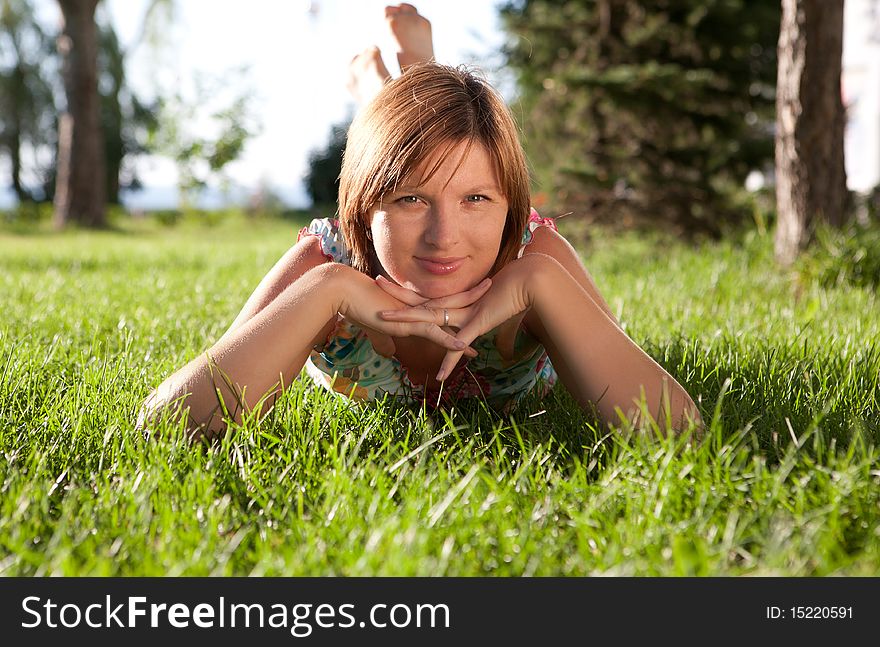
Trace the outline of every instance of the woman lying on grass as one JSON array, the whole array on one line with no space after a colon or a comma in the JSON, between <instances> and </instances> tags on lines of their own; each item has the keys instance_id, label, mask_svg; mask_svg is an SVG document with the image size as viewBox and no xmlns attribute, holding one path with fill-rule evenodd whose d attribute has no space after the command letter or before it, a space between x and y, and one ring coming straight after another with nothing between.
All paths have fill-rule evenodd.
<instances>
[{"instance_id":1,"label":"woman lying on grass","mask_svg":"<svg viewBox=\"0 0 880 647\"><path fill-rule=\"evenodd\" d=\"M691 421L702 425L696 406L685 390L622 331L572 246L556 230L556 225L530 208L528 171L515 124L503 101L487 83L468 72L432 63L430 25L410 4L386 9L389 26L399 45L398 59L405 73L392 81L375 47L352 60L353 92L366 102L350 127L340 181L338 219L315 219L259 285L229 329L211 349L167 378L147 399L141 423L173 405L188 409L189 429L194 436L213 435L226 428L221 400L236 420L260 403L271 405L280 391L297 377L304 366L314 381L347 397L370 400L390 396L434 407L473 397L483 398L493 408L505 411L530 391L547 391L559 379L582 406L596 409L607 423L621 423L621 415L636 423L642 391L649 411L663 425L669 416L674 430L685 430Z\"/></svg>"}]
</instances>

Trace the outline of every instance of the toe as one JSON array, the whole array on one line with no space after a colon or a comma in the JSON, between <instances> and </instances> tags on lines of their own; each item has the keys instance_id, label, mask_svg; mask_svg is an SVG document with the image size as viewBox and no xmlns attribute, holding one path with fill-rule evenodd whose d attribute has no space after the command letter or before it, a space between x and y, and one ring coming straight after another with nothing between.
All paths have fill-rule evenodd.
<instances>
[{"instance_id":1,"label":"toe","mask_svg":"<svg viewBox=\"0 0 880 647\"><path fill-rule=\"evenodd\" d=\"M381 52L378 46L371 46L364 53L367 58L375 62L381 60Z\"/></svg>"}]
</instances>

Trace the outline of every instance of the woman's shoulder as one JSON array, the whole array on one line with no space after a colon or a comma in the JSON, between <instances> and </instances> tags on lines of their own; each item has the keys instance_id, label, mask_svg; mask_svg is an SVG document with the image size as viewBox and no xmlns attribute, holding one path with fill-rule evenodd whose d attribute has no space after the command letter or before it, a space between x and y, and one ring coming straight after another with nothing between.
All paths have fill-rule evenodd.
<instances>
[{"instance_id":1,"label":"woman's shoulder","mask_svg":"<svg viewBox=\"0 0 880 647\"><path fill-rule=\"evenodd\" d=\"M526 247L532 244L535 240L535 232L540 228L544 227L551 231L558 233L558 228L553 218L544 218L532 207L526 228L523 234L519 256L522 256Z\"/></svg>"},{"instance_id":2,"label":"woman's shoulder","mask_svg":"<svg viewBox=\"0 0 880 647\"><path fill-rule=\"evenodd\" d=\"M320 243L322 252L330 261L345 264L350 264L350 255L341 232L338 219L334 218L318 218L312 220L309 225L300 230L298 240L302 240L306 236L316 236Z\"/></svg>"}]
</instances>

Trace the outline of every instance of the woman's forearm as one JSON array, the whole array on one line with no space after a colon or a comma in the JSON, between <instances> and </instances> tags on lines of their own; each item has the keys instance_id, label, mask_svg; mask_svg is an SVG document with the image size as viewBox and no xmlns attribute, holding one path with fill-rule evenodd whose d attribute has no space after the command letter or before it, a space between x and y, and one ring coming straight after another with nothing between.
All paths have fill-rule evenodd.
<instances>
[{"instance_id":1,"label":"woman's forearm","mask_svg":"<svg viewBox=\"0 0 880 647\"><path fill-rule=\"evenodd\" d=\"M170 407L188 412L189 430L196 435L212 435L225 427L220 401L221 396L228 412L240 422L243 410L251 411L263 398L271 398L298 376L316 340L322 338L335 320L339 305L338 291L327 287L346 268L328 262L306 272L263 309L222 338L207 351L170 376L153 392L145 403L139 422L140 426Z\"/></svg>"},{"instance_id":2,"label":"woman's forearm","mask_svg":"<svg viewBox=\"0 0 880 647\"><path fill-rule=\"evenodd\" d=\"M558 262L547 256L546 261L534 275L532 305L547 338L546 345L552 361L570 392L584 406L596 405L605 422L620 423L618 408L630 420L635 421L640 412L638 406L643 390L648 411L663 428L666 418L664 389L667 393L673 429L686 429L688 417L699 422L699 414L692 399L676 380L640 348L624 333Z\"/></svg>"},{"instance_id":3,"label":"woman's forearm","mask_svg":"<svg viewBox=\"0 0 880 647\"><path fill-rule=\"evenodd\" d=\"M263 278L223 336L228 336L236 329L252 318L273 301L290 285L311 269L327 262L327 257L323 252L320 240L317 236L310 235L299 241L282 256Z\"/></svg>"}]
</instances>

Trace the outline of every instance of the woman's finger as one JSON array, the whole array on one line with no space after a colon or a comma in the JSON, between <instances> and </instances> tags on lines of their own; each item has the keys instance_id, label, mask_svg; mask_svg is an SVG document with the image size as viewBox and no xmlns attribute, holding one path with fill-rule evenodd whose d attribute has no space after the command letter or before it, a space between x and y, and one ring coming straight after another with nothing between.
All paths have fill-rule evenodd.
<instances>
[{"instance_id":1,"label":"woman's finger","mask_svg":"<svg viewBox=\"0 0 880 647\"><path fill-rule=\"evenodd\" d=\"M464 322L456 338L460 341L469 345L480 335L488 331L482 329L486 326L480 321L479 313ZM460 359L462 354L458 349L453 348L448 351L444 357L437 375L435 379L440 382L450 374Z\"/></svg>"},{"instance_id":2,"label":"woman's finger","mask_svg":"<svg viewBox=\"0 0 880 647\"><path fill-rule=\"evenodd\" d=\"M385 332L395 337L409 337L413 336L427 339L449 350L464 351L468 346L468 344L461 342L453 335L443 330L435 324L428 322L387 322L384 328Z\"/></svg>"},{"instance_id":3,"label":"woman's finger","mask_svg":"<svg viewBox=\"0 0 880 647\"><path fill-rule=\"evenodd\" d=\"M383 311L378 314L382 319L387 321L432 323L442 327L457 327L461 321L468 320L468 309L434 308L427 308L418 306L404 309Z\"/></svg>"},{"instance_id":4,"label":"woman's finger","mask_svg":"<svg viewBox=\"0 0 880 647\"><path fill-rule=\"evenodd\" d=\"M435 379L441 383L453 370L462 356L462 352L454 350L449 350L445 355Z\"/></svg>"},{"instance_id":5,"label":"woman's finger","mask_svg":"<svg viewBox=\"0 0 880 647\"><path fill-rule=\"evenodd\" d=\"M411 323L407 326L410 330L409 334L423 337L430 340L447 349L457 351L460 355L468 346L468 344L459 340L454 336L444 331L438 326L432 323L421 322Z\"/></svg>"},{"instance_id":6,"label":"woman's finger","mask_svg":"<svg viewBox=\"0 0 880 647\"><path fill-rule=\"evenodd\" d=\"M364 327L363 329L375 352L381 356L388 358L392 357L396 351L396 346L392 337L386 334L370 328ZM472 358L477 356L478 352L471 347L467 347L463 351L465 355Z\"/></svg>"},{"instance_id":7,"label":"woman's finger","mask_svg":"<svg viewBox=\"0 0 880 647\"><path fill-rule=\"evenodd\" d=\"M410 306L417 306L423 304L426 300L425 298L408 289L398 285L390 281L380 274L376 277L375 282L382 290L396 299Z\"/></svg>"},{"instance_id":8,"label":"woman's finger","mask_svg":"<svg viewBox=\"0 0 880 647\"><path fill-rule=\"evenodd\" d=\"M383 320L390 321L413 323L430 323L442 328L459 328L463 322L470 319L472 307L460 308L427 308L420 306L402 309L381 311L379 315Z\"/></svg>"},{"instance_id":9,"label":"woman's finger","mask_svg":"<svg viewBox=\"0 0 880 647\"><path fill-rule=\"evenodd\" d=\"M463 292L429 300L408 289L398 285L379 275L374 281L387 293L410 306L415 306L419 305L431 308L462 308L471 305L484 295L492 285L492 281L488 277L472 288Z\"/></svg>"},{"instance_id":10,"label":"woman's finger","mask_svg":"<svg viewBox=\"0 0 880 647\"><path fill-rule=\"evenodd\" d=\"M488 277L469 290L459 293L426 301L422 305L426 307L435 309L442 308L452 309L470 306L480 299L492 285L492 281Z\"/></svg>"}]
</instances>

